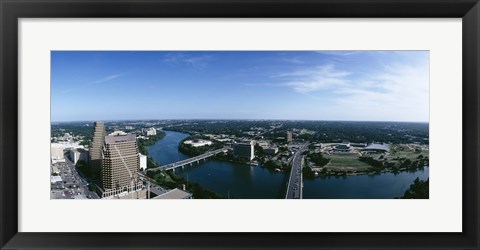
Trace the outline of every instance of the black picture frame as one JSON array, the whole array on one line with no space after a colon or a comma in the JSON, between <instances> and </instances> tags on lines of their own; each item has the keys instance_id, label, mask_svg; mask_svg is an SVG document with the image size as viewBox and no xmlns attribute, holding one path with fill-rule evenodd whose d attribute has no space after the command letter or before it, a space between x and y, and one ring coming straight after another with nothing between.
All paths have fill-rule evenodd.
<instances>
[{"instance_id":1,"label":"black picture frame","mask_svg":"<svg viewBox=\"0 0 480 250\"><path fill-rule=\"evenodd\" d=\"M301 0L223 0L122 0L118 1L68 0L61 1L55 0L0 0L1 35L0 134L0 249L183 249L288 249L292 248L335 249L373 249L479 249L479 173L478 169L479 141L479 88L480 50L480 5L477 0ZM463 108L463 159L459 162L463 169L463 233L457 233L220 233L24 233L18 232L18 201L17 197L18 135L18 18L54 18L56 17L69 18L128 18L171 17L185 18L192 17L238 17L251 18L296 17L325 18L329 17L344 18L358 17L379 18L434 18L462 18L463 60L462 102Z\"/></svg>"}]
</instances>

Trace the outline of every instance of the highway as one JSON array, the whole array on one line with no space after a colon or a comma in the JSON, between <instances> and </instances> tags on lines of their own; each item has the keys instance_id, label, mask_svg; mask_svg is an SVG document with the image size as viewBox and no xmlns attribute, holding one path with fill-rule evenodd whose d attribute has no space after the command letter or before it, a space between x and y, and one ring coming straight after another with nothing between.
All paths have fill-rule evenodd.
<instances>
[{"instance_id":1,"label":"highway","mask_svg":"<svg viewBox=\"0 0 480 250\"><path fill-rule=\"evenodd\" d=\"M304 160L304 155L301 155L304 151L308 144L306 143L301 146L301 148L294 154L292 162L292 166L288 183L287 188L286 196L285 199L302 199L303 178L302 169L303 164Z\"/></svg>"}]
</instances>

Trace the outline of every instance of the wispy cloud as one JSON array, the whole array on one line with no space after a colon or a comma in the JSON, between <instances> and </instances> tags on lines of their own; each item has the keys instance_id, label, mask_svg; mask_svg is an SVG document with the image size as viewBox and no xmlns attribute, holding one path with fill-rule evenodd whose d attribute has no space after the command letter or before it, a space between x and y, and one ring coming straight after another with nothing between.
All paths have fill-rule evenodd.
<instances>
[{"instance_id":1,"label":"wispy cloud","mask_svg":"<svg viewBox=\"0 0 480 250\"><path fill-rule=\"evenodd\" d=\"M298 56L294 56L296 57L286 58L285 57L284 61L294 64L304 64L305 62L306 61L302 60L302 58Z\"/></svg>"},{"instance_id":2,"label":"wispy cloud","mask_svg":"<svg viewBox=\"0 0 480 250\"><path fill-rule=\"evenodd\" d=\"M356 55L361 53L365 53L362 51L342 51L338 50L340 51L316 51L314 52L322 54L326 55L339 56L349 56Z\"/></svg>"},{"instance_id":3,"label":"wispy cloud","mask_svg":"<svg viewBox=\"0 0 480 250\"><path fill-rule=\"evenodd\" d=\"M115 74L100 78L96 80L91 81L76 85L76 87L74 88L65 89L61 91L62 94L66 94L80 89L86 86L89 86L102 83L108 82L112 80L116 79L126 74L124 73L118 73L120 74Z\"/></svg>"},{"instance_id":4,"label":"wispy cloud","mask_svg":"<svg viewBox=\"0 0 480 250\"><path fill-rule=\"evenodd\" d=\"M356 114L370 114L372 119L376 117L383 117L388 120L394 120L399 117L409 117L409 120L428 120L429 108L429 74L428 63L421 65L394 65L385 67L382 72L363 79L359 79L355 87L345 88L340 88L334 91L342 97L335 100L337 108L348 112L352 117Z\"/></svg>"},{"instance_id":5,"label":"wispy cloud","mask_svg":"<svg viewBox=\"0 0 480 250\"><path fill-rule=\"evenodd\" d=\"M204 55L194 56L188 55L184 53L170 53L164 56L163 62L173 66L180 65L187 65L196 68L202 68L207 67L213 57L210 55Z\"/></svg>"},{"instance_id":6,"label":"wispy cloud","mask_svg":"<svg viewBox=\"0 0 480 250\"><path fill-rule=\"evenodd\" d=\"M97 80L90 83L89 84L89 85L96 84L100 83L107 82L120 77L124 75L124 73L120 73L122 74L118 74L110 75L108 76Z\"/></svg>"},{"instance_id":7,"label":"wispy cloud","mask_svg":"<svg viewBox=\"0 0 480 250\"><path fill-rule=\"evenodd\" d=\"M428 61L420 61L409 64L398 64L392 63L384 65L380 68L375 68L370 71L359 71L353 68L348 71L338 69L332 64L323 65L304 69L296 70L271 76L272 82L253 84L244 84L248 86L258 86L290 88L296 93L305 94L308 98L321 101L323 106L328 106L332 112L336 112L352 119L363 120L400 120L423 121L428 120L429 108L429 70Z\"/></svg>"},{"instance_id":8,"label":"wispy cloud","mask_svg":"<svg viewBox=\"0 0 480 250\"><path fill-rule=\"evenodd\" d=\"M272 76L272 78L275 78L281 82L276 86L281 86L288 87L299 93L307 93L326 89L335 88L340 86L344 86L348 84L348 80L347 77L352 73L345 71L337 70L333 65L329 64L306 69L297 70L290 72L284 73ZM270 84L270 86L274 86L274 84Z\"/></svg>"}]
</instances>

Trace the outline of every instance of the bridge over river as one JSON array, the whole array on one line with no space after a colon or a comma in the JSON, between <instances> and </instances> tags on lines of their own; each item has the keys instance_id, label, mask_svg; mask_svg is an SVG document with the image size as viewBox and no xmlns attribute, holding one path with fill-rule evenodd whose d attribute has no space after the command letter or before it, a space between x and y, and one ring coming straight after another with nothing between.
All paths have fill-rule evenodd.
<instances>
[{"instance_id":1,"label":"bridge over river","mask_svg":"<svg viewBox=\"0 0 480 250\"><path fill-rule=\"evenodd\" d=\"M225 148L219 149L212 151L187 159L172 163L162 166L155 168L150 168L145 171L151 171L155 172L161 170L173 170L179 167L182 167L188 165L192 165L192 164L200 162L202 160L209 158L218 154L227 152L230 149L226 147Z\"/></svg>"},{"instance_id":2,"label":"bridge over river","mask_svg":"<svg viewBox=\"0 0 480 250\"><path fill-rule=\"evenodd\" d=\"M290 175L288 182L286 195L285 199L303 199L303 175L302 171L304 159L303 153L308 145L309 144L305 143L300 148L293 157L292 161L292 165Z\"/></svg>"}]
</instances>

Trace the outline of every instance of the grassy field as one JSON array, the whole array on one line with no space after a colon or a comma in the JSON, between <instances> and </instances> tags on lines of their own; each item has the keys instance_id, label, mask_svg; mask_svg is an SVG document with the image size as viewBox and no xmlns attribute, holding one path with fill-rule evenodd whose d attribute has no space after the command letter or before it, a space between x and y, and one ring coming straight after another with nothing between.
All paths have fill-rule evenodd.
<instances>
[{"instance_id":1,"label":"grassy field","mask_svg":"<svg viewBox=\"0 0 480 250\"><path fill-rule=\"evenodd\" d=\"M392 145L390 153L376 152L363 152L363 157L371 157L373 159L391 167L400 166L404 161L404 159L408 159L414 162L418 161L420 155L428 159L429 153L428 147L411 144L405 144L399 145ZM324 155L324 157L330 159L329 163L325 165L325 169L341 172L367 172L373 170L373 167L366 163L359 160L359 155L356 153L341 153Z\"/></svg>"},{"instance_id":2,"label":"grassy field","mask_svg":"<svg viewBox=\"0 0 480 250\"><path fill-rule=\"evenodd\" d=\"M330 158L330 162L325 166L328 169L339 171L365 171L371 168L368 164L365 163L358 160L358 155L353 156L349 155L331 155L326 158Z\"/></svg>"},{"instance_id":3,"label":"grassy field","mask_svg":"<svg viewBox=\"0 0 480 250\"><path fill-rule=\"evenodd\" d=\"M423 157L428 157L429 155L429 150L427 149L421 150L421 152L416 152L411 149L413 148L407 148L409 147L398 145L392 146L392 150L388 158L391 159L398 158L396 157L402 158L406 158L411 160L415 160L416 159L421 155L423 155Z\"/></svg>"}]
</instances>

